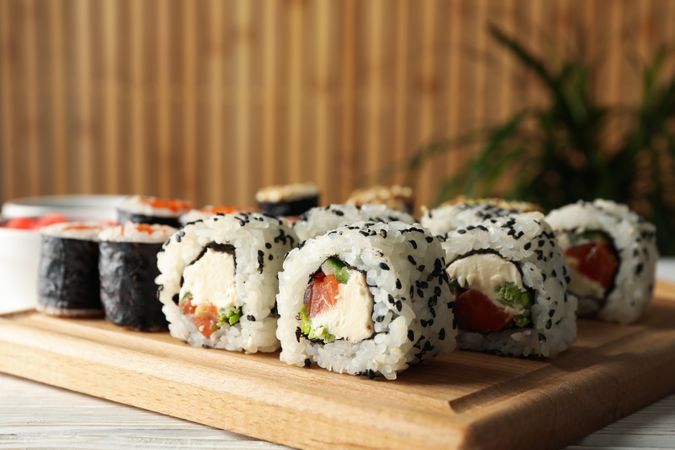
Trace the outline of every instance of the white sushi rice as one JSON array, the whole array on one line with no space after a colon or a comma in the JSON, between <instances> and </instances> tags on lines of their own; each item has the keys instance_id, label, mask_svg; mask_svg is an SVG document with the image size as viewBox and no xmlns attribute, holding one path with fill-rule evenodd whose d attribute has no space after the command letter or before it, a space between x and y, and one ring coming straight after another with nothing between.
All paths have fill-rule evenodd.
<instances>
[{"instance_id":1,"label":"white sushi rice","mask_svg":"<svg viewBox=\"0 0 675 450\"><path fill-rule=\"evenodd\" d=\"M490 251L515 264L521 272L523 285L534 293L534 303L531 310L531 326L524 328L513 328L498 332L482 333L460 330L458 339L460 348L468 350L492 352L506 355L554 357L573 343L576 337L576 298L566 295L567 279L567 269L553 232L541 213L520 213L502 217L494 217L449 232L443 245L447 264L472 253Z\"/></svg>"},{"instance_id":2,"label":"white sushi rice","mask_svg":"<svg viewBox=\"0 0 675 450\"><path fill-rule=\"evenodd\" d=\"M168 240L170 236L174 234L177 230L175 228L165 225L151 225L145 224L141 225L129 222L123 225L109 227L100 232L98 236L100 241L121 242L156 243L162 243ZM153 232L143 231L145 230L150 230Z\"/></svg>"},{"instance_id":3,"label":"white sushi rice","mask_svg":"<svg viewBox=\"0 0 675 450\"><path fill-rule=\"evenodd\" d=\"M256 194L255 199L259 202L273 202L288 201L311 196L315 196L319 194L318 187L312 183L295 183L293 184L269 186L259 190Z\"/></svg>"},{"instance_id":4,"label":"white sushi rice","mask_svg":"<svg viewBox=\"0 0 675 450\"><path fill-rule=\"evenodd\" d=\"M400 222L359 222L345 226L308 240L289 254L279 275L280 289L277 299L279 315L277 334L282 346L281 361L301 367L311 361L331 371L353 374L381 374L388 379L395 379L397 373L410 365L442 352L454 350L456 332L451 310L454 300L445 274L443 256L439 241L417 225ZM328 257L336 256L350 266L364 273L374 303L372 317L375 332L372 338L355 343L339 339L329 343L316 343L296 334L300 325L298 314L303 305L304 294L311 276Z\"/></svg>"},{"instance_id":5,"label":"white sushi rice","mask_svg":"<svg viewBox=\"0 0 675 450\"><path fill-rule=\"evenodd\" d=\"M62 222L43 227L39 230L41 235L62 238L98 241L98 235L105 227L95 222Z\"/></svg>"},{"instance_id":6,"label":"white sushi rice","mask_svg":"<svg viewBox=\"0 0 675 450\"><path fill-rule=\"evenodd\" d=\"M511 202L499 199L466 199L468 202L450 203L444 204L434 209L428 210L423 207L423 214L420 220L421 224L435 235L443 235L458 228L476 224L482 221L498 217L502 217L532 209L535 205L522 202Z\"/></svg>"},{"instance_id":7,"label":"white sushi rice","mask_svg":"<svg viewBox=\"0 0 675 450\"><path fill-rule=\"evenodd\" d=\"M322 207L316 207L311 209L299 217L299 219L293 224L293 228L301 241L320 235L339 227L361 221L385 222L398 221L412 224L416 221L408 214L390 209L384 205L370 204L359 206L340 204L333 204Z\"/></svg>"},{"instance_id":8,"label":"white sushi rice","mask_svg":"<svg viewBox=\"0 0 675 450\"><path fill-rule=\"evenodd\" d=\"M278 285L277 274L281 269L285 255L298 243L294 232L280 221L260 213L237 213L211 217L206 220L189 224L172 236L158 256L159 277L155 280L160 287L159 297L168 322L171 335L195 346L202 346L250 353L275 351L279 345L275 335L277 318L273 313ZM235 281L236 305L242 308L242 314L239 322L232 326L226 324L207 339L183 313L177 304L183 272L201 254L205 247L212 243L232 245L235 249L236 264L234 277Z\"/></svg>"},{"instance_id":9,"label":"white sushi rice","mask_svg":"<svg viewBox=\"0 0 675 450\"><path fill-rule=\"evenodd\" d=\"M189 211L189 209L174 210L167 208L157 208L150 205L149 202L157 199L156 197L134 196L124 198L116 207L120 210L130 214L139 215L159 217L177 217Z\"/></svg>"},{"instance_id":10,"label":"white sushi rice","mask_svg":"<svg viewBox=\"0 0 675 450\"><path fill-rule=\"evenodd\" d=\"M585 230L600 230L610 236L619 258L619 264L613 287L608 294L604 305L597 311L596 316L601 320L626 324L633 322L640 318L651 301L655 277L655 268L658 258L655 227L630 210L627 206L607 200L596 200L592 202L580 201L552 211L545 217L559 236L570 232L579 233Z\"/></svg>"}]
</instances>

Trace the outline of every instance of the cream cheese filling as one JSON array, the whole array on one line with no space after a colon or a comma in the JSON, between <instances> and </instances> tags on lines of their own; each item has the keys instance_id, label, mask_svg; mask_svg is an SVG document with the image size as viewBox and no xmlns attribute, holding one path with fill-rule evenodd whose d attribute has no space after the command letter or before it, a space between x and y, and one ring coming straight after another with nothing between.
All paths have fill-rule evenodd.
<instances>
[{"instance_id":1,"label":"cream cheese filling","mask_svg":"<svg viewBox=\"0 0 675 450\"><path fill-rule=\"evenodd\" d=\"M331 308L323 311L311 318L312 328L317 329L322 326L337 339L343 339L355 343L370 338L373 332L372 314L373 310L373 300L366 283L365 277L361 272L354 270L349 270L349 280L345 283L340 283L339 290L335 305Z\"/></svg>"},{"instance_id":2,"label":"cream cheese filling","mask_svg":"<svg viewBox=\"0 0 675 450\"><path fill-rule=\"evenodd\" d=\"M474 289L486 295L494 305L515 315L523 314L526 309L509 307L499 301L498 288L508 282L513 283L520 289L524 289L521 275L515 264L504 259L499 255L491 253L479 253L456 260L448 266L446 270L451 280L456 280L460 287L467 289Z\"/></svg>"},{"instance_id":3,"label":"cream cheese filling","mask_svg":"<svg viewBox=\"0 0 675 450\"><path fill-rule=\"evenodd\" d=\"M188 292L192 297L192 304L196 306L209 303L214 305L219 309L232 306L236 303L235 274L235 261L233 255L229 253L217 251L209 248L203 256L184 270L183 275L183 285L180 291L181 300Z\"/></svg>"}]
</instances>

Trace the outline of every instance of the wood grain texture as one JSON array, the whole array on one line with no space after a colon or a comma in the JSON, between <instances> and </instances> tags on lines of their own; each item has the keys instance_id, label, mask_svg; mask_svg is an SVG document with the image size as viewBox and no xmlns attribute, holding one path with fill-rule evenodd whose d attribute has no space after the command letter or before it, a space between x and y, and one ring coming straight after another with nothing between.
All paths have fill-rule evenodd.
<instances>
[{"instance_id":1,"label":"wood grain texture","mask_svg":"<svg viewBox=\"0 0 675 450\"><path fill-rule=\"evenodd\" d=\"M65 321L30 313L10 315L0 319L0 371L170 415L280 443L306 448L322 448L328 445L353 448L529 448L555 448L567 444L675 390L675 285L662 283L657 287L656 300L646 317L637 325L623 326L587 321L579 322L579 338L575 346L553 362L508 358L458 351L405 372L395 383L329 373L317 368L307 369L285 366L272 355L250 355L192 348L165 335L129 332L102 321Z\"/></svg>"},{"instance_id":2,"label":"wood grain texture","mask_svg":"<svg viewBox=\"0 0 675 450\"><path fill-rule=\"evenodd\" d=\"M535 52L555 58L579 49L598 62L601 80L597 93L610 104L637 100L641 86L635 68L665 42L674 43L672 0L442 0L385 2L378 0L332 2L325 0L251 1L160 1L0 0L0 200L27 195L61 193L137 193L180 196L197 203L253 203L253 193L263 185L313 179L321 188L326 202L342 201L352 189L377 182L404 181L403 171L391 171L431 138L455 135L504 118L529 102L541 102L541 88L485 32L491 21L526 40ZM424 168L417 186L419 204L431 202L441 179L452 173L471 153L467 148ZM581 29L583 46L575 40Z\"/></svg>"}]
</instances>

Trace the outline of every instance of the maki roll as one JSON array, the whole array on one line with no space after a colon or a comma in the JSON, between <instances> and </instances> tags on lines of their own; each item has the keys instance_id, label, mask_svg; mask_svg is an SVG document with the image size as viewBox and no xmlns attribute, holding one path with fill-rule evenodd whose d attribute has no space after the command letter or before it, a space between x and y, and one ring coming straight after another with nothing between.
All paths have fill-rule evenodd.
<instances>
[{"instance_id":1,"label":"maki roll","mask_svg":"<svg viewBox=\"0 0 675 450\"><path fill-rule=\"evenodd\" d=\"M65 222L51 225L41 229L41 251L38 280L38 300L37 309L45 314L62 317L97 317L103 315L100 297L98 263L99 252L98 235L102 226L92 223Z\"/></svg>"},{"instance_id":2,"label":"maki roll","mask_svg":"<svg viewBox=\"0 0 675 450\"><path fill-rule=\"evenodd\" d=\"M579 315L596 317L601 320L623 323L635 322L644 312L651 300L655 277L655 267L658 256L655 227L625 206L606 200L596 200L592 202L580 201L550 212L547 219L555 231L570 271L571 280L568 287L570 293L579 298Z\"/></svg>"},{"instance_id":3,"label":"maki roll","mask_svg":"<svg viewBox=\"0 0 675 450\"><path fill-rule=\"evenodd\" d=\"M261 211L264 213L274 217L291 217L298 216L319 204L319 191L315 184L309 183L298 183L294 184L270 186L260 190L256 194L256 200Z\"/></svg>"},{"instance_id":4,"label":"maki roll","mask_svg":"<svg viewBox=\"0 0 675 450\"><path fill-rule=\"evenodd\" d=\"M350 205L360 206L368 204L376 204L383 205L390 209L402 212L408 214L412 214L414 210L414 203L413 192L411 188L406 186L392 185L394 186L375 186L370 188L357 190L351 193L346 203Z\"/></svg>"},{"instance_id":5,"label":"maki roll","mask_svg":"<svg viewBox=\"0 0 675 450\"><path fill-rule=\"evenodd\" d=\"M117 207L118 221L121 225L127 222L150 224L158 224L167 225L176 228L180 227L180 216L191 210L191 205L187 202L177 199L166 199L144 196L132 196L127 198Z\"/></svg>"},{"instance_id":6,"label":"maki roll","mask_svg":"<svg viewBox=\"0 0 675 450\"><path fill-rule=\"evenodd\" d=\"M189 224L172 236L158 255L158 266L160 273L156 280L160 286L159 296L172 336L194 345L251 353L259 351L270 352L279 348L275 334L276 326L275 296L278 288L277 276L287 252L295 246L297 239L293 231L280 220L258 213L238 213L216 216Z\"/></svg>"},{"instance_id":7,"label":"maki roll","mask_svg":"<svg viewBox=\"0 0 675 450\"><path fill-rule=\"evenodd\" d=\"M436 235L443 235L458 228L476 224L482 221L498 217L502 217L521 212L532 212L542 210L539 206L526 202L510 201L494 198L473 199L461 196L443 204L435 209L429 210L422 208L423 214L420 220L422 225Z\"/></svg>"},{"instance_id":8,"label":"maki roll","mask_svg":"<svg viewBox=\"0 0 675 450\"><path fill-rule=\"evenodd\" d=\"M398 372L431 356L454 349L456 332L452 316L453 298L444 268L442 249L438 240L419 227L401 222L378 223L372 222L357 222L308 240L288 255L279 277L280 285L277 300L279 315L277 334L282 346L281 360L289 364L305 367L313 362L324 368L335 372L373 376L382 375L388 379L395 379Z\"/></svg>"},{"instance_id":9,"label":"maki roll","mask_svg":"<svg viewBox=\"0 0 675 450\"><path fill-rule=\"evenodd\" d=\"M356 206L335 204L323 207L316 207L311 209L299 217L293 224L293 228L301 242L305 240L325 233L341 226L350 224L361 221L385 222L400 221L411 224L414 223L414 219L409 215L398 211L392 210L383 205L370 205Z\"/></svg>"},{"instance_id":10,"label":"maki roll","mask_svg":"<svg viewBox=\"0 0 675 450\"><path fill-rule=\"evenodd\" d=\"M157 286L154 279L160 274L157 265L157 255L163 244L176 230L170 226L127 223L123 226L111 227L99 233L99 257L100 291L101 299L107 319L118 325L142 331L154 331L166 328L167 323L161 309L162 305L157 299Z\"/></svg>"},{"instance_id":11,"label":"maki roll","mask_svg":"<svg viewBox=\"0 0 675 450\"><path fill-rule=\"evenodd\" d=\"M524 213L501 217L496 217L449 232L444 243L446 267L452 289L456 296L455 317L459 333L458 343L461 349L519 356L554 357L572 344L576 336L576 299L566 294L567 272L562 254L555 240L555 235L540 213Z\"/></svg>"},{"instance_id":12,"label":"maki roll","mask_svg":"<svg viewBox=\"0 0 675 450\"><path fill-rule=\"evenodd\" d=\"M230 205L219 205L217 206L209 205L199 209L193 209L182 215L179 220L182 226L199 220L203 220L214 215L221 215L239 212L255 212L255 210L251 208L241 208Z\"/></svg>"}]
</instances>

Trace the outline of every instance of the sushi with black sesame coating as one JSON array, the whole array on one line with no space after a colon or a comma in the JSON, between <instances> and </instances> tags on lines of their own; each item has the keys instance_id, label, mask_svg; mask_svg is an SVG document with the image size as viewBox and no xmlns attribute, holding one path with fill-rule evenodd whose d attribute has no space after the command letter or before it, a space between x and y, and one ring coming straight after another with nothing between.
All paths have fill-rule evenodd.
<instances>
[{"instance_id":1,"label":"sushi with black sesame coating","mask_svg":"<svg viewBox=\"0 0 675 450\"><path fill-rule=\"evenodd\" d=\"M419 226L398 222L358 222L310 239L289 254L279 275L280 285L277 300L279 315L277 334L282 346L280 359L289 364L303 366L313 363L335 372L373 376L380 375L394 380L399 372L418 362L454 349L456 332L452 316L453 298L445 271L442 251L439 241Z\"/></svg>"},{"instance_id":2,"label":"sushi with black sesame coating","mask_svg":"<svg viewBox=\"0 0 675 450\"><path fill-rule=\"evenodd\" d=\"M148 196L131 196L125 198L117 207L118 223L123 224L128 222L137 223L168 225L178 229L181 226L180 221L180 216L191 210L191 206L188 202L178 199L167 199Z\"/></svg>"},{"instance_id":3,"label":"sushi with black sesame coating","mask_svg":"<svg viewBox=\"0 0 675 450\"><path fill-rule=\"evenodd\" d=\"M99 252L98 235L102 228L98 224L92 223L66 222L48 226L41 229L41 252L38 277L38 298L37 309L48 315L63 317L101 317L103 313L100 297L98 264Z\"/></svg>"},{"instance_id":4,"label":"sushi with black sesame coating","mask_svg":"<svg viewBox=\"0 0 675 450\"><path fill-rule=\"evenodd\" d=\"M408 214L390 209L383 205L371 204L360 206L335 204L326 206L313 208L301 215L293 224L293 228L301 241L323 234L333 229L346 225L361 221L385 222L400 221L411 224L414 223L414 219Z\"/></svg>"},{"instance_id":5,"label":"sushi with black sesame coating","mask_svg":"<svg viewBox=\"0 0 675 450\"><path fill-rule=\"evenodd\" d=\"M269 186L259 190L255 197L259 207L262 212L274 217L293 217L298 216L319 204L319 191L316 185L312 183L296 183L293 184Z\"/></svg>"},{"instance_id":6,"label":"sushi with black sesame coating","mask_svg":"<svg viewBox=\"0 0 675 450\"><path fill-rule=\"evenodd\" d=\"M461 349L519 356L554 357L573 343L576 337L576 298L567 295L567 272L561 250L558 246L553 232L541 213L519 213L490 219L450 231L442 245L445 251L446 267L452 289L456 296L455 317L459 333L458 342Z\"/></svg>"},{"instance_id":7,"label":"sushi with black sesame coating","mask_svg":"<svg viewBox=\"0 0 675 450\"><path fill-rule=\"evenodd\" d=\"M479 222L493 218L506 216L516 213L541 211L540 206L527 202L513 201L496 198L471 198L461 196L444 203L436 208L429 210L423 207L420 223L434 234L443 235L460 227L477 224Z\"/></svg>"},{"instance_id":8,"label":"sushi with black sesame coating","mask_svg":"<svg viewBox=\"0 0 675 450\"><path fill-rule=\"evenodd\" d=\"M608 200L596 200L592 202L580 201L550 212L546 219L554 229L570 270L571 281L568 290L579 299L580 315L594 317L607 322L630 323L640 318L651 301L655 278L655 268L658 257L655 227L625 206Z\"/></svg>"},{"instance_id":9,"label":"sushi with black sesame coating","mask_svg":"<svg viewBox=\"0 0 675 450\"><path fill-rule=\"evenodd\" d=\"M275 335L277 321L275 303L278 286L277 276L286 255L298 242L294 232L280 220L260 213L237 213L215 216L189 224L172 236L158 255L158 266L160 273L156 280L160 287L159 296L171 335L199 347L209 347L250 353L275 351L279 345Z\"/></svg>"},{"instance_id":10,"label":"sushi with black sesame coating","mask_svg":"<svg viewBox=\"0 0 675 450\"><path fill-rule=\"evenodd\" d=\"M165 329L167 325L160 303L157 299L157 287L155 279L159 273L157 266L157 254L162 249L162 245L176 230L170 226L127 223L123 226L110 227L99 233L99 264L101 299L105 312L106 318L117 325L141 331L155 331Z\"/></svg>"}]
</instances>

